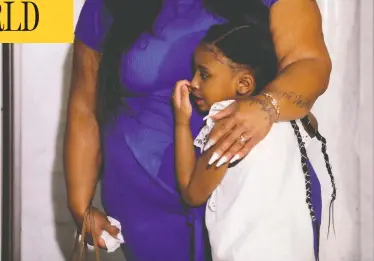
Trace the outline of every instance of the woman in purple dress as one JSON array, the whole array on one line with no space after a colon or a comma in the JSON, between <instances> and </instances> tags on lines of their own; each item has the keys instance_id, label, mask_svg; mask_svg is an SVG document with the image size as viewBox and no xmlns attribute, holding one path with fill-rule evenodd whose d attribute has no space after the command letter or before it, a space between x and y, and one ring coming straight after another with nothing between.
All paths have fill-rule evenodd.
<instances>
[{"instance_id":1,"label":"woman in purple dress","mask_svg":"<svg viewBox=\"0 0 374 261\"><path fill-rule=\"evenodd\" d=\"M193 209L182 202L177 186L174 169L174 153L173 114L170 100L175 82L181 79L192 79L191 60L193 51L206 32L212 25L229 21L233 22L258 21L269 23L272 32L278 58L280 73L274 81L264 88L264 92L271 93L272 100L260 94L243 101L238 101L216 117L218 121L210 136L210 144L215 144L216 154L229 160L236 155L243 157L262 139L266 136L275 120L286 121L305 117L315 101L327 88L331 67L329 56L324 43L321 26L321 19L317 4L310 0L221 0L86 0L77 25L74 47L74 64L65 145L65 165L69 207L78 223L82 222L83 216L93 197L100 172L102 171L102 200L106 213L121 222L125 243L124 252L128 261L204 261L210 259L209 244L206 239L204 221L204 206ZM118 231L110 225L104 213L94 208L95 230L92 234L97 237L105 230L115 237ZM309 164L311 172L313 202L317 218L321 216L320 187L316 175ZM191 121L195 135L204 121L195 111ZM244 137L249 141L239 150L233 145L239 137ZM267 109L272 101L278 104L279 112ZM98 238L100 247L105 247L105 243ZM266 14L270 7L270 22Z\"/></svg>"}]
</instances>

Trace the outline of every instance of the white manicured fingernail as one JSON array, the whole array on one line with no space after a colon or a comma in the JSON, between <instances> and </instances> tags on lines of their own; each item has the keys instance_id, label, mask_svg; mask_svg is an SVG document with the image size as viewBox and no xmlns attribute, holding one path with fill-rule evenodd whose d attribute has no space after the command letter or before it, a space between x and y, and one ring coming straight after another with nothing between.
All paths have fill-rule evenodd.
<instances>
[{"instance_id":1,"label":"white manicured fingernail","mask_svg":"<svg viewBox=\"0 0 374 261\"><path fill-rule=\"evenodd\" d=\"M227 157L223 156L225 157L223 157L217 162L216 167L219 167L227 162Z\"/></svg>"},{"instance_id":2,"label":"white manicured fingernail","mask_svg":"<svg viewBox=\"0 0 374 261\"><path fill-rule=\"evenodd\" d=\"M219 154L215 152L215 154L214 152L208 163L210 165L214 163L218 158L219 160L220 155Z\"/></svg>"},{"instance_id":3,"label":"white manicured fingernail","mask_svg":"<svg viewBox=\"0 0 374 261\"><path fill-rule=\"evenodd\" d=\"M210 140L209 139L204 148L204 152L205 151L212 147L215 143L214 141Z\"/></svg>"},{"instance_id":4,"label":"white manicured fingernail","mask_svg":"<svg viewBox=\"0 0 374 261\"><path fill-rule=\"evenodd\" d=\"M231 164L240 159L240 155L236 154L230 161L230 165Z\"/></svg>"},{"instance_id":5,"label":"white manicured fingernail","mask_svg":"<svg viewBox=\"0 0 374 261\"><path fill-rule=\"evenodd\" d=\"M120 242L123 244L124 243L124 239L122 235L123 234L119 234L118 233L117 238L119 241Z\"/></svg>"}]
</instances>

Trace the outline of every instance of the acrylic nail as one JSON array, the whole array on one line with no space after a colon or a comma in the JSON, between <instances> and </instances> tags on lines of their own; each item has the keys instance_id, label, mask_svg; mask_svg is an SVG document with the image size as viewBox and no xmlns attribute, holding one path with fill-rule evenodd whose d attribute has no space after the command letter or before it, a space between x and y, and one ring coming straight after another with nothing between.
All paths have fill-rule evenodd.
<instances>
[{"instance_id":1,"label":"acrylic nail","mask_svg":"<svg viewBox=\"0 0 374 261\"><path fill-rule=\"evenodd\" d=\"M219 154L215 152L215 154L214 152L208 163L210 166L212 164L219 159L220 155Z\"/></svg>"},{"instance_id":2,"label":"acrylic nail","mask_svg":"<svg viewBox=\"0 0 374 261\"><path fill-rule=\"evenodd\" d=\"M219 167L227 162L227 157L223 156L225 157L223 157L217 162L216 167Z\"/></svg>"},{"instance_id":3,"label":"acrylic nail","mask_svg":"<svg viewBox=\"0 0 374 261\"><path fill-rule=\"evenodd\" d=\"M117 240L118 239L120 243L124 243L125 242L123 237L122 234L118 234L117 236Z\"/></svg>"},{"instance_id":4,"label":"acrylic nail","mask_svg":"<svg viewBox=\"0 0 374 261\"><path fill-rule=\"evenodd\" d=\"M204 152L205 151L212 147L215 143L214 141L210 140L209 139L204 148Z\"/></svg>"},{"instance_id":5,"label":"acrylic nail","mask_svg":"<svg viewBox=\"0 0 374 261\"><path fill-rule=\"evenodd\" d=\"M240 159L240 155L236 154L230 161L230 165L231 164Z\"/></svg>"}]
</instances>

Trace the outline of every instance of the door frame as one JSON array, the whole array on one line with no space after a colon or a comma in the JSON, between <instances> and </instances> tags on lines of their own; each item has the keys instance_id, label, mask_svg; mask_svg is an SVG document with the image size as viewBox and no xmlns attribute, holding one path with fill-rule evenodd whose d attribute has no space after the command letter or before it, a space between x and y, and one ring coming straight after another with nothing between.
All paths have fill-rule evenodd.
<instances>
[{"instance_id":1,"label":"door frame","mask_svg":"<svg viewBox=\"0 0 374 261\"><path fill-rule=\"evenodd\" d=\"M2 44L2 141L2 188L1 229L1 260L16 261L21 261L21 173L20 169L21 165L21 153L20 146L21 142L20 129L21 117L20 113L21 109L20 75L21 63L19 62L21 58L21 50L20 45L11 44ZM19 67L15 69L15 63Z\"/></svg>"}]
</instances>

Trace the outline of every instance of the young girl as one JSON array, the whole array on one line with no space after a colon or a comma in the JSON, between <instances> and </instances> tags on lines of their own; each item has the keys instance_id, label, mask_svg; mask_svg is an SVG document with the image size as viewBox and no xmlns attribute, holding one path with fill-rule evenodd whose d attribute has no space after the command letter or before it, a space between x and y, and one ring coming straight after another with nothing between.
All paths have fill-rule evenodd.
<instances>
[{"instance_id":1,"label":"young girl","mask_svg":"<svg viewBox=\"0 0 374 261\"><path fill-rule=\"evenodd\" d=\"M208 200L206 211L206 224L212 249L213 261L310 261L318 259L318 242L319 226L311 200L312 191L305 147L311 138L304 129L301 121L278 122L273 125L268 135L244 158L235 157L229 162L223 158L216 162L217 156L212 153L213 149L206 146L206 140L214 124L210 116L226 107L235 100L242 99L260 92L265 85L275 78L277 71L277 61L269 29L255 23L243 25L226 24L214 26L210 29L194 53L195 74L191 83L185 80L177 83L174 92L173 101L175 112L176 165L177 176L182 196L187 203L194 206L202 205ZM195 139L193 139L189 123L192 111L190 100L190 93L199 111L208 112L206 124ZM279 114L276 102L265 106L267 99L273 100L272 94L265 94L256 102L264 106L264 110L274 110ZM251 138L242 136L234 146L242 146ZM201 149L201 155L196 159L194 145ZM329 173L333 182L327 155L324 150ZM312 129L309 121L304 120L306 129ZM324 138L315 132L317 138L325 143ZM313 230L316 238L316 249L313 248L314 237Z\"/></svg>"}]
</instances>

